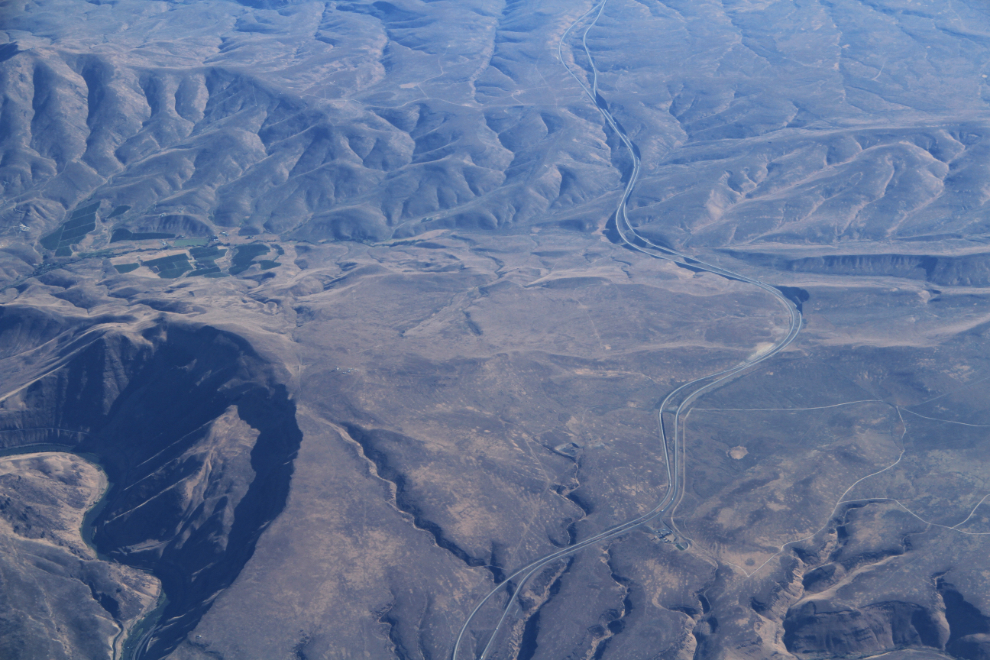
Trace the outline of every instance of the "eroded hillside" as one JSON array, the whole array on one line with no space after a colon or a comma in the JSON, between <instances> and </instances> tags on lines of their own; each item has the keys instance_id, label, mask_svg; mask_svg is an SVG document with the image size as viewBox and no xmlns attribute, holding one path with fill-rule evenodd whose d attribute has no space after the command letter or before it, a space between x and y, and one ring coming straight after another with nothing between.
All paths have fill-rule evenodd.
<instances>
[{"instance_id":1,"label":"eroded hillside","mask_svg":"<svg viewBox=\"0 0 990 660\"><path fill-rule=\"evenodd\" d=\"M18 0L0 8L0 656L156 659L351 658L423 660L980 658L990 653L986 405L988 307L986 61L990 16L977 2L488 2L203 2ZM663 403L678 387L730 374L682 406Z\"/></svg>"}]
</instances>

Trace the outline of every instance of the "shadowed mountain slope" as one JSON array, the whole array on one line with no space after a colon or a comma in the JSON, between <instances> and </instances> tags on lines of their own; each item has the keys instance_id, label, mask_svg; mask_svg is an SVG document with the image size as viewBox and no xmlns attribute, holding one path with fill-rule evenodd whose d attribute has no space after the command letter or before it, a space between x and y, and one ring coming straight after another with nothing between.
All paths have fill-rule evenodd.
<instances>
[{"instance_id":1,"label":"shadowed mountain slope","mask_svg":"<svg viewBox=\"0 0 990 660\"><path fill-rule=\"evenodd\" d=\"M135 332L122 332L113 326L86 323L76 339L67 338L75 324L50 315L44 325L63 330L48 341L68 340L51 358L50 370L35 374L31 382L5 396L0 414L0 435L6 448L39 444L59 444L96 457L113 483L95 523L95 547L114 561L149 571L161 581L168 602L149 648L153 656L162 656L194 627L218 594L231 583L251 555L258 537L285 505L294 457L301 437L286 390L244 340L209 327L156 321ZM39 321L35 310L4 307L1 320L7 336ZM43 344L21 349L45 349Z\"/></svg>"}]
</instances>

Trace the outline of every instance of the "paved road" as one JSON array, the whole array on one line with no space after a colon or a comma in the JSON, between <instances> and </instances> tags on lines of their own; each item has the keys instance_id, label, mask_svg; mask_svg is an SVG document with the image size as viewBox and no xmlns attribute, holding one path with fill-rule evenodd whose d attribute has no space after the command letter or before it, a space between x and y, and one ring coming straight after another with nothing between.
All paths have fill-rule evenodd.
<instances>
[{"instance_id":1,"label":"paved road","mask_svg":"<svg viewBox=\"0 0 990 660\"><path fill-rule=\"evenodd\" d=\"M452 654L452 660L485 660L493 649L499 631L515 605L518 595L529 578L548 564L573 554L584 548L621 535L672 510L682 498L685 467L682 418L692 403L701 396L776 355L794 341L802 327L802 316L795 304L776 288L766 283L706 262L652 242L638 234L627 218L627 201L639 178L641 166L638 151L612 115L606 102L598 92L598 72L587 44L587 36L604 10L608 0L603 0L567 28L558 45L558 59L582 88L608 125L617 134L632 158L633 168L615 213L617 232L626 246L652 257L667 260L758 287L772 296L789 313L790 325L788 333L768 351L730 367L683 384L667 395L658 410L661 445L670 485L661 501L647 513L626 521L571 546L546 555L518 569L486 595L471 612L458 634ZM489 636L481 655L476 657L475 636L468 632L474 619L483 607L502 592L510 595L503 608L501 617ZM562 49L569 35L581 24L590 20L580 39L592 79L590 87L563 59Z\"/></svg>"}]
</instances>

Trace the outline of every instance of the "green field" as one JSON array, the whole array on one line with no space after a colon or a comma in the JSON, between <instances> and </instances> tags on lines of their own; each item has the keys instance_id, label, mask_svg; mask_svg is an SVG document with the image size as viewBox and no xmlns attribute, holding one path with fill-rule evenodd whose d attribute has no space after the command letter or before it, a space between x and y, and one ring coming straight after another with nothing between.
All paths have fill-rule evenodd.
<instances>
[{"instance_id":1,"label":"green field","mask_svg":"<svg viewBox=\"0 0 990 660\"><path fill-rule=\"evenodd\" d=\"M204 237L200 237L196 238L184 238L175 240L174 243L175 247L196 247L205 246L209 241L209 239Z\"/></svg>"}]
</instances>

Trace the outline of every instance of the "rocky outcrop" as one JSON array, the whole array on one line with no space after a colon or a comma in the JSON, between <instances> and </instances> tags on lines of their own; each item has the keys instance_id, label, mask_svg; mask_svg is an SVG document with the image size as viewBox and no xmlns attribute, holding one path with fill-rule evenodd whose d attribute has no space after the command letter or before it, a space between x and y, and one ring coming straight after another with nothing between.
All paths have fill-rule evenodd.
<instances>
[{"instance_id":1,"label":"rocky outcrop","mask_svg":"<svg viewBox=\"0 0 990 660\"><path fill-rule=\"evenodd\" d=\"M822 603L809 602L789 612L784 622L784 643L788 651L799 656L826 657L845 657L879 653L895 648L922 646L939 648L939 628L928 611L915 603L889 602L878 603L856 610L829 611Z\"/></svg>"}]
</instances>

